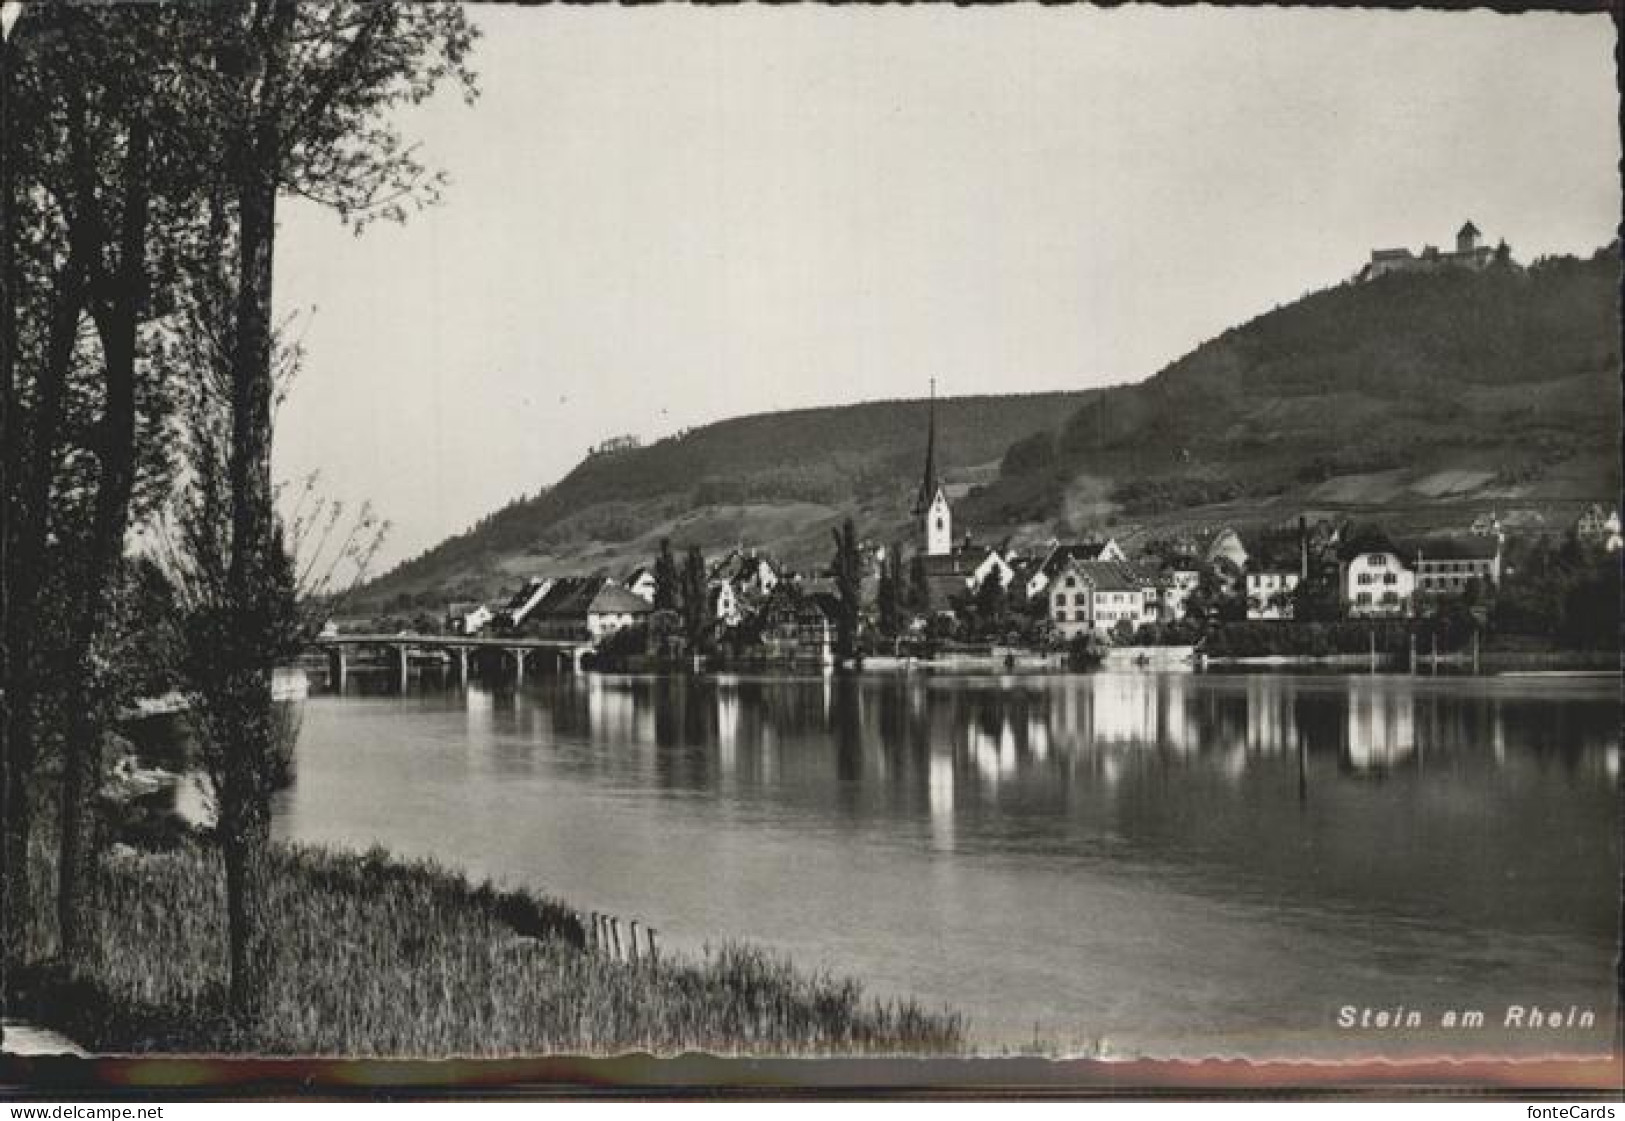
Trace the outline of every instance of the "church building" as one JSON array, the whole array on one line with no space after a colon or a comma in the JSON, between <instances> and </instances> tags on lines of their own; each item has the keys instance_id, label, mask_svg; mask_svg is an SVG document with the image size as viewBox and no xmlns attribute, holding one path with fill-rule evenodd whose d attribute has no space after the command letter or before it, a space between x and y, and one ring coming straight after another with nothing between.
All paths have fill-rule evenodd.
<instances>
[{"instance_id":1,"label":"church building","mask_svg":"<svg viewBox=\"0 0 1625 1121\"><path fill-rule=\"evenodd\" d=\"M963 543L955 546L952 507L936 468L935 392L933 380L929 406L924 471L911 511L918 527L918 547L924 556L933 609L940 611L950 609L952 599L975 591L991 572L996 572L1001 585L1008 588L1014 576L1013 568L996 548L974 546L967 532Z\"/></svg>"}]
</instances>

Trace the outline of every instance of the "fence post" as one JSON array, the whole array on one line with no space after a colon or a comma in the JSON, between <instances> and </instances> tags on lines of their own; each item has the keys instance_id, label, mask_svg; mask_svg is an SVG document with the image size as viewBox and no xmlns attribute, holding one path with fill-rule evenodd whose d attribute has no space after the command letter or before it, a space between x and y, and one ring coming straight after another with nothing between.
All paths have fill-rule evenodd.
<instances>
[{"instance_id":1,"label":"fence post","mask_svg":"<svg viewBox=\"0 0 1625 1121\"><path fill-rule=\"evenodd\" d=\"M656 946L656 930L652 927L646 927L648 951L647 958L651 966L658 965L658 958Z\"/></svg>"},{"instance_id":2,"label":"fence post","mask_svg":"<svg viewBox=\"0 0 1625 1121\"><path fill-rule=\"evenodd\" d=\"M628 960L632 965L637 963L638 959L639 923L632 919L629 923Z\"/></svg>"},{"instance_id":3,"label":"fence post","mask_svg":"<svg viewBox=\"0 0 1625 1121\"><path fill-rule=\"evenodd\" d=\"M612 948L612 959L618 961L622 960L622 942L620 926L620 920L616 917L610 917L609 922L610 933Z\"/></svg>"}]
</instances>

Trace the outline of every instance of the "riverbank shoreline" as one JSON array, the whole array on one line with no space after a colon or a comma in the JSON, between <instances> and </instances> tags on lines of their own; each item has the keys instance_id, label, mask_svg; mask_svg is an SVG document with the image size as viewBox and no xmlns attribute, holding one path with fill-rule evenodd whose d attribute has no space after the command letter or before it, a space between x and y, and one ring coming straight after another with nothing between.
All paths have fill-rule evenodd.
<instances>
[{"instance_id":1,"label":"riverbank shoreline","mask_svg":"<svg viewBox=\"0 0 1625 1121\"><path fill-rule=\"evenodd\" d=\"M1445 670L1457 675L1474 675L1475 662L1471 654L1428 655L1418 653L1413 666L1406 654L1378 654L1375 659L1366 654L1305 655L1297 654L1271 654L1248 656L1206 656L1199 659L1197 668L1210 669L1241 668L1317 668L1380 672L1392 675L1429 676L1435 670ZM1476 661L1476 676L1546 673L1620 674L1621 667L1618 655L1607 652L1564 651L1551 653L1483 652ZM1107 668L1126 668L1108 664Z\"/></svg>"},{"instance_id":2,"label":"riverbank shoreline","mask_svg":"<svg viewBox=\"0 0 1625 1121\"><path fill-rule=\"evenodd\" d=\"M1621 672L1620 652L1560 649L1484 648L1480 652L1383 649L1308 653L1300 650L1256 649L1246 653L1207 650L1201 644L1107 646L1084 661L1063 651L1011 647L940 651L930 656L871 653L853 662L837 663L714 654L693 659L638 655L592 658L584 672L617 675L688 677L699 675L775 674L788 676L873 673L883 675L944 674L1033 675L1085 672L1180 672L1233 669L1316 669L1420 675L1440 671L1490 676L1501 673L1549 671ZM298 676L324 679L320 667L300 666ZM128 714L127 719L155 715L145 710ZM291 689L283 699L303 699L303 688L295 695Z\"/></svg>"},{"instance_id":3,"label":"riverbank shoreline","mask_svg":"<svg viewBox=\"0 0 1625 1121\"><path fill-rule=\"evenodd\" d=\"M163 852L120 847L102 858L95 877L90 946L83 968L68 972L55 959L55 932L37 932L30 960L14 977L13 1011L97 1054L243 1054L389 1058L706 1051L728 1054L959 1054L966 1049L965 1020L959 1013L867 997L858 981L806 972L758 948L728 942L696 961L678 955L632 960L596 949L579 911L548 897L478 884L432 863L397 860L379 848L360 855L279 843L273 846L266 914L271 983L262 1019L247 1029L232 1025L222 1003L227 981L223 861L210 841L191 836ZM36 845L31 873L40 889L54 882L53 845Z\"/></svg>"}]
</instances>

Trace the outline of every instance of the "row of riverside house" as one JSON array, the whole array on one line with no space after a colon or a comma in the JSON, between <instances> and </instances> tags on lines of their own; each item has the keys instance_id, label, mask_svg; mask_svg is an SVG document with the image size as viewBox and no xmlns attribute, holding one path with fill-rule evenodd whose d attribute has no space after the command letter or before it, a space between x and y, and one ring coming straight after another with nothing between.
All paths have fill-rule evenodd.
<instances>
[{"instance_id":1,"label":"row of riverside house","mask_svg":"<svg viewBox=\"0 0 1625 1121\"><path fill-rule=\"evenodd\" d=\"M597 642L632 626L648 624L655 613L657 583L653 567L639 564L618 580L602 570L593 574L529 578L507 601L494 604L453 604L448 608L447 628L455 633L474 634L484 631L552 638L586 638ZM705 618L721 629L736 628L764 608L776 589L790 580L816 602L819 578L807 581L782 569L765 554L739 546L707 566Z\"/></svg>"},{"instance_id":2,"label":"row of riverside house","mask_svg":"<svg viewBox=\"0 0 1625 1121\"><path fill-rule=\"evenodd\" d=\"M1494 513L1479 516L1464 532L1442 532L1398 540L1379 527L1298 520L1295 564L1284 563L1277 533L1275 555L1252 558L1237 531L1222 526L1159 542L1131 563L1117 542L1109 539L1077 545L1054 544L1030 572L1028 594L1047 594L1047 616L1057 633L1068 638L1089 632L1103 639L1146 623L1170 623L1187 617L1186 604L1206 573L1221 594L1240 598L1248 620L1292 620L1296 610L1298 589L1314 570L1335 573L1335 589L1343 614L1354 619L1408 618L1448 599L1492 595L1502 582L1505 531ZM1573 525L1576 538L1612 553L1622 548L1619 513L1592 504Z\"/></svg>"},{"instance_id":3,"label":"row of riverside house","mask_svg":"<svg viewBox=\"0 0 1625 1121\"><path fill-rule=\"evenodd\" d=\"M1087 635L1103 639L1124 638L1142 626L1188 619L1190 600L1204 582L1219 595L1243 603L1248 620L1292 620L1298 589L1311 571L1335 571L1337 595L1347 618L1407 618L1439 600L1477 590L1490 594L1502 583L1505 531L1493 514L1485 514L1464 533L1441 533L1398 541L1380 528L1299 519L1294 531L1260 532L1251 552L1239 532L1230 526L1211 526L1139 542L1133 557L1111 536L1048 544L1028 550L976 545L968 538L940 552L921 551L933 590L933 615L950 617L988 579L1047 620L1053 635L1064 641ZM637 566L619 581L605 574L530 579L503 604L453 606L447 621L451 630L469 635L483 630L598 641L629 627L648 624L655 612L655 578L650 566ZM706 620L721 633L761 617L761 642L796 647L827 645L835 598L828 576L792 574L763 553L739 546L708 565ZM1583 513L1574 527L1578 538L1614 552L1622 547L1618 513L1594 506ZM936 513L952 517L946 498L939 490ZM794 598L775 597L774 590L794 587ZM884 549L873 549L876 562L884 561Z\"/></svg>"},{"instance_id":4,"label":"row of riverside house","mask_svg":"<svg viewBox=\"0 0 1625 1121\"><path fill-rule=\"evenodd\" d=\"M1162 539L1137 536L1132 557L1119 541L1103 535L1077 542L1054 541L1026 550L975 544L969 534L956 539L952 499L937 470L934 385L927 422L924 471L911 507L916 539L911 585L923 584L906 627L920 632L936 617L952 621L990 583L1031 619L1042 618L1054 639L1129 639L1142 625L1179 623L1191 617L1193 596L1207 613L1219 601L1236 617L1258 620L1293 620L1300 591L1334 583L1340 614L1350 618L1406 618L1447 597L1493 592L1502 582L1503 526L1493 513L1480 515L1466 531L1397 541L1379 528L1297 518L1254 533L1252 550L1228 524L1188 528ZM633 626L648 625L657 644L680 623L655 617L656 581L652 569L640 566L618 581L605 574L531 579L503 605L454 605L447 622L451 630L471 634L488 627L508 633L601 641ZM714 633L748 634L760 645L827 654L831 621L840 613L831 579L822 575L800 577L741 545L707 566L705 621ZM1619 512L1593 505L1575 524L1576 536L1613 551L1621 547ZM888 558L888 548L870 543L866 548L877 578ZM869 579L864 597L872 620L877 579Z\"/></svg>"},{"instance_id":5,"label":"row of riverside house","mask_svg":"<svg viewBox=\"0 0 1625 1121\"><path fill-rule=\"evenodd\" d=\"M1076 542L1054 541L1027 554L974 544L968 534L955 545L952 502L936 471L934 399L927 430L925 472L913 506L920 546L934 589L951 596L959 585L972 592L991 576L1042 612L1054 635L1062 639L1130 637L1140 626L1186 620L1193 597L1205 583L1219 598L1242 606L1249 620L1291 620L1296 613L1300 588L1315 574L1332 578L1341 613L1350 618L1405 618L1447 598L1491 593L1501 585L1505 531L1494 512L1479 515L1463 532L1443 532L1399 542L1381 529L1300 517L1257 534L1255 556L1232 526L1219 525L1186 530L1164 540L1140 540L1133 559L1118 541L1104 536ZM1622 546L1619 512L1592 504L1573 526L1579 539L1613 552Z\"/></svg>"}]
</instances>

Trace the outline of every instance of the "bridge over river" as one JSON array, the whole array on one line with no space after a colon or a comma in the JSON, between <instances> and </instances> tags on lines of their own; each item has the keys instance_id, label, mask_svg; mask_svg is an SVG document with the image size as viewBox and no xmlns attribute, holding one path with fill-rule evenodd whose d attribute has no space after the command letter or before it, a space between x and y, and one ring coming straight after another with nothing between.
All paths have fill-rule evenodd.
<instances>
[{"instance_id":1,"label":"bridge over river","mask_svg":"<svg viewBox=\"0 0 1625 1121\"><path fill-rule=\"evenodd\" d=\"M365 651L381 651L392 660L398 684L404 691L413 654L438 653L448 654L456 662L459 685L468 685L471 655L494 652L511 668L516 683L522 683L528 662L532 655L542 654L554 659L560 670L581 671L584 656L595 649L595 642L582 638L493 637L404 633L388 634L341 634L320 635L315 642L316 648L324 652L329 660L329 681L334 689L341 691L347 679L350 656Z\"/></svg>"}]
</instances>

